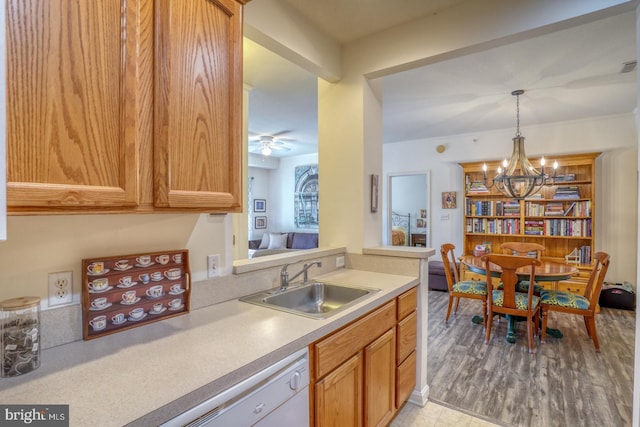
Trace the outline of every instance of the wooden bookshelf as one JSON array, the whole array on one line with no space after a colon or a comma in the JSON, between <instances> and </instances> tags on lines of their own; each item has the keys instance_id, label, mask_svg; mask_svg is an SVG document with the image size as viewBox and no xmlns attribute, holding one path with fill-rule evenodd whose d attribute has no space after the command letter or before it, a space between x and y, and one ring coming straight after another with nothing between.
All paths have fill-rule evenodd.
<instances>
[{"instance_id":1,"label":"wooden bookshelf","mask_svg":"<svg viewBox=\"0 0 640 427\"><path fill-rule=\"evenodd\" d=\"M583 291L591 269L590 255L594 254L595 240L595 160L600 153L585 153L583 154L556 156L547 158L547 165L558 162L554 184L543 187L539 193L523 200L509 199L490 186L500 161L486 162L489 189L482 188L484 162L459 163L463 170L463 182L465 186L463 207L463 254L471 254L477 245L490 245L495 253L503 242L511 241L539 243L547 247L542 258L563 262L568 254L578 247L583 256L578 266L580 274L568 281L547 285L555 288L579 293ZM531 163L539 169L539 158L530 158ZM472 272L464 271L465 279L476 278ZM545 172L553 174L552 168L546 167Z\"/></svg>"}]
</instances>

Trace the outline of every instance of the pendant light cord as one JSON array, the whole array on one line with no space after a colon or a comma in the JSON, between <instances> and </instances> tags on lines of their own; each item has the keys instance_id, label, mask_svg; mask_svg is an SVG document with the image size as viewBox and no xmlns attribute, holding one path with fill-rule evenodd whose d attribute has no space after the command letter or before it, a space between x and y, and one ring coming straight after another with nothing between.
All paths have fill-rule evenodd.
<instances>
[{"instance_id":1,"label":"pendant light cord","mask_svg":"<svg viewBox=\"0 0 640 427\"><path fill-rule=\"evenodd\" d=\"M513 92L516 96L516 137L520 137L521 136L520 131L520 91L515 91Z\"/></svg>"}]
</instances>

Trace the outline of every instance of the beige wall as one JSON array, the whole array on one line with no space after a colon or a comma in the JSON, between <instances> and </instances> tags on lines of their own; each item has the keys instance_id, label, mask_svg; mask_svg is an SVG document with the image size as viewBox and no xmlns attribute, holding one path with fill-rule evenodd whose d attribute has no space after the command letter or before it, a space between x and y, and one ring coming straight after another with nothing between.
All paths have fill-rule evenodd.
<instances>
[{"instance_id":1,"label":"beige wall","mask_svg":"<svg viewBox=\"0 0 640 427\"><path fill-rule=\"evenodd\" d=\"M81 259L97 257L185 248L190 250L190 264L194 281L206 279L206 254L220 254L223 271L229 271L232 260L231 228L229 215L188 214L124 215L105 215L14 216L8 218L8 240L0 243L0 299L29 295L39 296L46 300L48 272L73 271L75 300L80 301Z\"/></svg>"}]
</instances>

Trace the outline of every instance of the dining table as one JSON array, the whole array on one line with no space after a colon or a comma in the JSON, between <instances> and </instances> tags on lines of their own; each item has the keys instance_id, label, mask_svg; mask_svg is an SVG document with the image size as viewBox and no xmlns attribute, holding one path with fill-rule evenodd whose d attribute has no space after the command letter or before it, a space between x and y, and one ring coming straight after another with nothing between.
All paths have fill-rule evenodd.
<instances>
[{"instance_id":1,"label":"dining table","mask_svg":"<svg viewBox=\"0 0 640 427\"><path fill-rule=\"evenodd\" d=\"M541 264L535 267L534 274L534 280L537 282L555 282L569 279L573 276L577 274L579 270L573 265L560 262L545 260L540 260ZM479 274L486 275L486 268L481 256L464 255L459 259L463 265L471 271ZM512 344L516 342L515 324L516 326L517 316L506 316L508 320L508 328L506 340ZM516 273L520 280L527 280L530 276L531 270L531 266L526 266L517 270ZM499 266L492 264L491 269L492 277L500 277L502 270ZM548 328L546 333L557 338L562 338L562 332L556 329ZM482 323L482 317L480 316L476 319L474 315L473 323Z\"/></svg>"}]
</instances>

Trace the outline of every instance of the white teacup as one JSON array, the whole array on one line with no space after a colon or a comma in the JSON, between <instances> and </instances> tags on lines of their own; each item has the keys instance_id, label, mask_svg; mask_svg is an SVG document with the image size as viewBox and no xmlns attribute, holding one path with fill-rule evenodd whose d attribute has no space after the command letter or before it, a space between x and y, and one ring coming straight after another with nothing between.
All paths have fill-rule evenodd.
<instances>
[{"instance_id":1,"label":"white teacup","mask_svg":"<svg viewBox=\"0 0 640 427\"><path fill-rule=\"evenodd\" d=\"M176 298L168 302L169 307L175 309L180 307L182 305L182 301L180 298Z\"/></svg>"},{"instance_id":2,"label":"white teacup","mask_svg":"<svg viewBox=\"0 0 640 427\"><path fill-rule=\"evenodd\" d=\"M161 303L155 303L152 308L152 311L157 313L163 310L163 304Z\"/></svg>"},{"instance_id":3,"label":"white teacup","mask_svg":"<svg viewBox=\"0 0 640 427\"><path fill-rule=\"evenodd\" d=\"M180 253L173 255L173 261L176 263L182 263L182 254Z\"/></svg>"},{"instance_id":4,"label":"white teacup","mask_svg":"<svg viewBox=\"0 0 640 427\"><path fill-rule=\"evenodd\" d=\"M168 263L170 260L171 259L169 255L163 254L165 255L160 255L156 257L156 261L159 263L164 265Z\"/></svg>"},{"instance_id":5,"label":"white teacup","mask_svg":"<svg viewBox=\"0 0 640 427\"><path fill-rule=\"evenodd\" d=\"M87 269L90 274L102 274L104 271L104 262L100 261L101 262L94 262L88 265Z\"/></svg>"},{"instance_id":6,"label":"white teacup","mask_svg":"<svg viewBox=\"0 0 640 427\"><path fill-rule=\"evenodd\" d=\"M101 330L105 328L107 324L107 319L106 315L95 316L92 320L89 321L89 325L92 326L93 330L96 331Z\"/></svg>"},{"instance_id":7,"label":"white teacup","mask_svg":"<svg viewBox=\"0 0 640 427\"><path fill-rule=\"evenodd\" d=\"M180 278L181 276L181 270L178 268L173 268L168 270L164 273L166 277L170 280L176 280Z\"/></svg>"},{"instance_id":8,"label":"white teacup","mask_svg":"<svg viewBox=\"0 0 640 427\"><path fill-rule=\"evenodd\" d=\"M179 284L175 284L170 287L170 292L175 293L180 293L182 289L181 286L181 284L177 283Z\"/></svg>"},{"instance_id":9,"label":"white teacup","mask_svg":"<svg viewBox=\"0 0 640 427\"><path fill-rule=\"evenodd\" d=\"M146 290L146 295L152 298L156 298L162 296L163 292L163 286L161 285L155 285Z\"/></svg>"},{"instance_id":10,"label":"white teacup","mask_svg":"<svg viewBox=\"0 0 640 427\"><path fill-rule=\"evenodd\" d=\"M143 308L139 307L134 309L129 312L130 317L134 319L138 319L142 317L144 315L144 311Z\"/></svg>"},{"instance_id":11,"label":"white teacup","mask_svg":"<svg viewBox=\"0 0 640 427\"><path fill-rule=\"evenodd\" d=\"M91 306L95 308L103 308L107 305L108 299L105 297L95 298L91 303Z\"/></svg>"},{"instance_id":12,"label":"white teacup","mask_svg":"<svg viewBox=\"0 0 640 427\"><path fill-rule=\"evenodd\" d=\"M135 290L131 290L124 292L122 295L122 301L125 303L130 304L134 303L137 297L136 292Z\"/></svg>"},{"instance_id":13,"label":"white teacup","mask_svg":"<svg viewBox=\"0 0 640 427\"><path fill-rule=\"evenodd\" d=\"M129 265L129 261L126 259L122 259L124 260L118 260L115 264L117 269L123 270L127 268Z\"/></svg>"},{"instance_id":14,"label":"white teacup","mask_svg":"<svg viewBox=\"0 0 640 427\"><path fill-rule=\"evenodd\" d=\"M150 279L150 275L147 273L143 273L139 275L139 279L145 284L149 283Z\"/></svg>"},{"instance_id":15,"label":"white teacup","mask_svg":"<svg viewBox=\"0 0 640 427\"><path fill-rule=\"evenodd\" d=\"M142 265L147 265L151 263L151 256L147 255L145 255L136 258L137 262Z\"/></svg>"},{"instance_id":16,"label":"white teacup","mask_svg":"<svg viewBox=\"0 0 640 427\"><path fill-rule=\"evenodd\" d=\"M123 313L119 313L111 317L113 323L119 324L124 322L125 318L125 314Z\"/></svg>"},{"instance_id":17,"label":"white teacup","mask_svg":"<svg viewBox=\"0 0 640 427\"><path fill-rule=\"evenodd\" d=\"M131 286L132 282L132 277L130 276L125 276L119 279L119 283L124 286Z\"/></svg>"},{"instance_id":18,"label":"white teacup","mask_svg":"<svg viewBox=\"0 0 640 427\"><path fill-rule=\"evenodd\" d=\"M163 277L162 272L158 271L154 272L150 275L152 281L158 281L162 279Z\"/></svg>"},{"instance_id":19,"label":"white teacup","mask_svg":"<svg viewBox=\"0 0 640 427\"><path fill-rule=\"evenodd\" d=\"M92 290L97 291L101 291L107 289L109 285L109 281L108 278L100 278L94 280L88 284L89 288Z\"/></svg>"}]
</instances>

